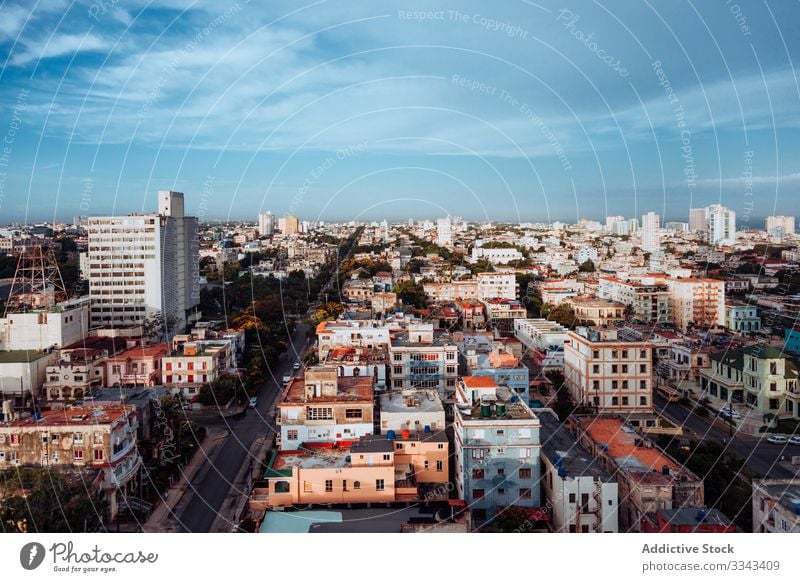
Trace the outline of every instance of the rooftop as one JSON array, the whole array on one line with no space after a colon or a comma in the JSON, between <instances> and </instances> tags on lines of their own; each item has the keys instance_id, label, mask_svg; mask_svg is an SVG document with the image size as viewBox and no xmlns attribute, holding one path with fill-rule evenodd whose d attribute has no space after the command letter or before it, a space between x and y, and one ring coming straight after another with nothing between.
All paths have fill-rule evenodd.
<instances>
[{"instance_id":1,"label":"rooftop","mask_svg":"<svg viewBox=\"0 0 800 582\"><path fill-rule=\"evenodd\" d=\"M711 508L707 509L701 509L683 507L674 509L660 509L657 514L662 516L665 521L674 526L688 526L715 525L728 526L732 523L730 519L722 513L716 509ZM655 522L656 513L647 513L647 516L651 521Z\"/></svg>"},{"instance_id":2,"label":"rooftop","mask_svg":"<svg viewBox=\"0 0 800 582\"><path fill-rule=\"evenodd\" d=\"M800 502L800 479L766 479L754 482L758 487L766 491L771 498L775 500L783 507L790 512L795 512L795 509Z\"/></svg>"},{"instance_id":3,"label":"rooftop","mask_svg":"<svg viewBox=\"0 0 800 582\"><path fill-rule=\"evenodd\" d=\"M26 427L95 425L104 424L114 424L133 410L133 406L114 405L110 406L80 407L65 409L44 410L40 412L41 417L38 421L32 417L0 424L0 426Z\"/></svg>"},{"instance_id":4,"label":"rooftop","mask_svg":"<svg viewBox=\"0 0 800 582\"><path fill-rule=\"evenodd\" d=\"M641 481L653 482L670 481L669 476L661 475L662 467L667 466L671 472L686 474L686 470L659 449L648 439L639 435L619 418L615 417L579 417L577 421L579 427L588 434L595 443L607 447L607 453L621 469L629 473L642 473Z\"/></svg>"},{"instance_id":5,"label":"rooftop","mask_svg":"<svg viewBox=\"0 0 800 582\"><path fill-rule=\"evenodd\" d=\"M613 482L611 475L601 467L597 459L591 455L559 421L555 416L544 410L539 410L539 418L541 425L540 439L542 444L542 449L547 458L553 460L556 456L560 459L560 463L565 469L567 477L590 476L604 482Z\"/></svg>"},{"instance_id":6,"label":"rooftop","mask_svg":"<svg viewBox=\"0 0 800 582\"><path fill-rule=\"evenodd\" d=\"M14 350L10 351L0 351L0 364L27 363L36 361L48 355L48 353L36 350Z\"/></svg>"},{"instance_id":7,"label":"rooftop","mask_svg":"<svg viewBox=\"0 0 800 582\"><path fill-rule=\"evenodd\" d=\"M436 390L410 390L399 392L391 392L381 395L380 400L380 408L381 412L392 413L413 412L444 412L444 408L441 400Z\"/></svg>"},{"instance_id":8,"label":"rooftop","mask_svg":"<svg viewBox=\"0 0 800 582\"><path fill-rule=\"evenodd\" d=\"M300 376L292 378L279 400L279 404L304 404L308 402L316 403L327 402L373 402L373 377L367 376L337 377L337 396L315 396L307 402L305 394L305 376Z\"/></svg>"},{"instance_id":9,"label":"rooftop","mask_svg":"<svg viewBox=\"0 0 800 582\"><path fill-rule=\"evenodd\" d=\"M169 348L166 342L149 346L137 346L129 349L117 354L116 356L109 358L108 362L119 361L126 361L129 359L150 359L160 357L169 353Z\"/></svg>"}]
</instances>

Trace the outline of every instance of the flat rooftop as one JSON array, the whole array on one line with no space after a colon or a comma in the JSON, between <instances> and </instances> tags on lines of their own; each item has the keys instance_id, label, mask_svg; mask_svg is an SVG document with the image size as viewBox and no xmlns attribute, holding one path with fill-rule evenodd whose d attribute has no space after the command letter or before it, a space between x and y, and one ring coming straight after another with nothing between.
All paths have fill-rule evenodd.
<instances>
[{"instance_id":1,"label":"flat rooftop","mask_svg":"<svg viewBox=\"0 0 800 582\"><path fill-rule=\"evenodd\" d=\"M455 345L455 341L449 333L444 331L433 331L433 340L429 342L417 342L409 340L409 331L396 331L391 334L391 343L392 347L439 347L447 345Z\"/></svg>"},{"instance_id":2,"label":"flat rooftop","mask_svg":"<svg viewBox=\"0 0 800 582\"><path fill-rule=\"evenodd\" d=\"M27 363L36 361L48 355L47 353L36 350L14 350L10 351L0 351L0 364Z\"/></svg>"},{"instance_id":3,"label":"flat rooftop","mask_svg":"<svg viewBox=\"0 0 800 582\"><path fill-rule=\"evenodd\" d=\"M558 419L547 411L541 410L538 415L541 425L540 439L543 453L552 461L557 455L561 460L561 464L565 469L567 477L590 476L604 482L614 482L612 476L601 467L597 459L593 456L581 445L577 441L574 435L558 421Z\"/></svg>"},{"instance_id":4,"label":"flat rooftop","mask_svg":"<svg viewBox=\"0 0 800 582\"><path fill-rule=\"evenodd\" d=\"M337 377L337 396L316 396L306 401L305 392L305 376L291 378L278 404L298 404L332 402L373 402L373 376L367 376Z\"/></svg>"},{"instance_id":5,"label":"flat rooftop","mask_svg":"<svg viewBox=\"0 0 800 582\"><path fill-rule=\"evenodd\" d=\"M780 505L790 512L794 512L795 505L800 503L800 479L767 480L758 481L757 484L760 488L766 490L771 498L776 500Z\"/></svg>"},{"instance_id":6,"label":"flat rooftop","mask_svg":"<svg viewBox=\"0 0 800 582\"><path fill-rule=\"evenodd\" d=\"M435 390L418 390L414 391L391 392L380 395L380 411L388 413L423 412L440 412L444 413L444 408L441 400L438 394Z\"/></svg>"},{"instance_id":7,"label":"flat rooftop","mask_svg":"<svg viewBox=\"0 0 800 582\"><path fill-rule=\"evenodd\" d=\"M128 413L133 411L133 406L113 405L112 406L82 407L76 408L41 411L41 420L36 420L32 417L5 423L0 423L0 426L27 427L62 426L72 426L106 424L113 424Z\"/></svg>"},{"instance_id":8,"label":"flat rooftop","mask_svg":"<svg viewBox=\"0 0 800 582\"><path fill-rule=\"evenodd\" d=\"M295 467L304 469L325 468L341 468L349 465L348 459L350 455L350 451L345 449L319 449L312 452L303 450L293 451L281 451L276 454L270 468L277 471L290 470Z\"/></svg>"}]
</instances>

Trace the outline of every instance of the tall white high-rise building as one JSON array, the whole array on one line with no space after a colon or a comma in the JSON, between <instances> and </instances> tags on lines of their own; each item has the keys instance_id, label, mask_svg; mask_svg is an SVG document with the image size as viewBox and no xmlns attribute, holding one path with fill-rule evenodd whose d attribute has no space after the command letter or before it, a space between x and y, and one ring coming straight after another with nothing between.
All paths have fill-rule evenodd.
<instances>
[{"instance_id":1,"label":"tall white high-rise building","mask_svg":"<svg viewBox=\"0 0 800 582\"><path fill-rule=\"evenodd\" d=\"M159 314L166 325L166 334L171 335L185 327L192 311L199 303L199 250L197 217L185 217L183 193L162 190L158 193L159 207L158 213L88 218L88 274L91 305L91 328L138 325L153 314Z\"/></svg>"},{"instance_id":2,"label":"tall white high-rise building","mask_svg":"<svg viewBox=\"0 0 800 582\"><path fill-rule=\"evenodd\" d=\"M258 230L260 236L272 236L274 233L274 219L273 215L271 211L266 211L268 212L259 214L258 219Z\"/></svg>"},{"instance_id":3,"label":"tall white high-rise building","mask_svg":"<svg viewBox=\"0 0 800 582\"><path fill-rule=\"evenodd\" d=\"M642 217L642 249L649 252L650 252L660 249L660 216L653 212L649 212Z\"/></svg>"},{"instance_id":4,"label":"tall white high-rise building","mask_svg":"<svg viewBox=\"0 0 800 582\"><path fill-rule=\"evenodd\" d=\"M712 205L706 208L706 227L707 239L710 244L719 245L732 244L735 240L735 211L719 205Z\"/></svg>"},{"instance_id":5,"label":"tall white high-rise building","mask_svg":"<svg viewBox=\"0 0 800 582\"><path fill-rule=\"evenodd\" d=\"M705 232L706 228L706 208L693 208L689 210L689 230L695 232Z\"/></svg>"},{"instance_id":6,"label":"tall white high-rise building","mask_svg":"<svg viewBox=\"0 0 800 582\"><path fill-rule=\"evenodd\" d=\"M452 244L452 225L450 217L437 219L437 245L444 247L450 247Z\"/></svg>"},{"instance_id":7,"label":"tall white high-rise building","mask_svg":"<svg viewBox=\"0 0 800 582\"><path fill-rule=\"evenodd\" d=\"M795 218L792 216L768 216L766 219L765 224L768 235L772 237L782 238L786 235L795 233Z\"/></svg>"},{"instance_id":8,"label":"tall white high-rise building","mask_svg":"<svg viewBox=\"0 0 800 582\"><path fill-rule=\"evenodd\" d=\"M605 226L606 230L612 232L615 230L615 225L625 221L625 218L622 216L607 216Z\"/></svg>"}]
</instances>

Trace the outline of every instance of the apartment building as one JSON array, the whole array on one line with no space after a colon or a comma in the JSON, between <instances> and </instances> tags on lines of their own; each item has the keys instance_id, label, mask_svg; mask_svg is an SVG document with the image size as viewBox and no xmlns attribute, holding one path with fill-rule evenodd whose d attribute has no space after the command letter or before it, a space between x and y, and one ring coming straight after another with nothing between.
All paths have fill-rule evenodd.
<instances>
[{"instance_id":1,"label":"apartment building","mask_svg":"<svg viewBox=\"0 0 800 582\"><path fill-rule=\"evenodd\" d=\"M641 242L643 251L652 252L660 249L660 216L653 212L649 212L642 216Z\"/></svg>"},{"instance_id":2,"label":"apartment building","mask_svg":"<svg viewBox=\"0 0 800 582\"><path fill-rule=\"evenodd\" d=\"M523 259L522 253L515 248L486 248L477 245L472 248L471 257L473 263L483 259L487 260L494 265L506 265L511 262Z\"/></svg>"},{"instance_id":3,"label":"apartment building","mask_svg":"<svg viewBox=\"0 0 800 582\"><path fill-rule=\"evenodd\" d=\"M456 490L459 498L465 501L477 525L493 520L502 508L513 505L528 508L538 508L540 504L539 466L540 444L539 434L540 426L539 419L524 402L508 389L497 385L491 377L469 376L460 379L456 391L456 405L454 409L454 454Z\"/></svg>"},{"instance_id":4,"label":"apartment building","mask_svg":"<svg viewBox=\"0 0 800 582\"><path fill-rule=\"evenodd\" d=\"M444 431L417 434L383 435L366 436L346 446L318 446L298 450L273 452L264 476L266 484L262 491L256 490L251 498L251 508L255 502L270 509L293 505L357 503L385 503L447 499L448 465L448 441Z\"/></svg>"},{"instance_id":5,"label":"apartment building","mask_svg":"<svg viewBox=\"0 0 800 582\"><path fill-rule=\"evenodd\" d=\"M554 533L618 533L618 486L615 480L558 420L557 415L543 408L538 415L541 425L541 436L542 446L540 455L543 491L549 508L550 526Z\"/></svg>"},{"instance_id":6,"label":"apartment building","mask_svg":"<svg viewBox=\"0 0 800 582\"><path fill-rule=\"evenodd\" d=\"M782 240L787 235L793 235L795 232L795 216L768 216L765 220L765 226L767 233L770 237L775 237Z\"/></svg>"},{"instance_id":7,"label":"apartment building","mask_svg":"<svg viewBox=\"0 0 800 582\"><path fill-rule=\"evenodd\" d=\"M521 363L520 358L506 350L506 346L483 335L466 336L459 346L461 370L464 376L487 376L492 378L498 386L504 386L508 388L521 399L528 403L529 395L529 369Z\"/></svg>"},{"instance_id":8,"label":"apartment building","mask_svg":"<svg viewBox=\"0 0 800 582\"><path fill-rule=\"evenodd\" d=\"M527 317L527 309L517 300L494 297L483 301L487 318L487 323L494 329L505 332L509 332L513 330L513 324L515 319Z\"/></svg>"},{"instance_id":9,"label":"apartment building","mask_svg":"<svg viewBox=\"0 0 800 582\"><path fill-rule=\"evenodd\" d=\"M662 509L685 508L704 508L704 490L702 480L658 448L648 439L638 433L617 416L579 416L570 418L570 423L579 443L617 480L619 499L619 532L641 532L642 517Z\"/></svg>"},{"instance_id":10,"label":"apartment building","mask_svg":"<svg viewBox=\"0 0 800 582\"><path fill-rule=\"evenodd\" d=\"M650 324L659 323L673 323L672 304L668 287L663 280L655 277L630 278L626 279L610 276L599 276L598 297L618 302L630 307L631 318L635 320Z\"/></svg>"},{"instance_id":11,"label":"apartment building","mask_svg":"<svg viewBox=\"0 0 800 582\"><path fill-rule=\"evenodd\" d=\"M467 331L485 330L486 326L486 318L484 305L480 300L471 298L469 299L456 300L455 306L461 320L462 328Z\"/></svg>"},{"instance_id":12,"label":"apartment building","mask_svg":"<svg viewBox=\"0 0 800 582\"><path fill-rule=\"evenodd\" d=\"M516 276L514 272L488 272L477 274L477 294L473 296L482 300L486 300L492 298L497 298L513 300L517 298L519 287L516 281ZM469 297L464 294L459 297Z\"/></svg>"},{"instance_id":13,"label":"apartment building","mask_svg":"<svg viewBox=\"0 0 800 582\"><path fill-rule=\"evenodd\" d=\"M94 348L74 348L60 351L58 361L46 368L47 378L43 385L44 392L49 400L74 399L80 399L93 390L105 386L105 361L108 356L108 351Z\"/></svg>"},{"instance_id":14,"label":"apartment building","mask_svg":"<svg viewBox=\"0 0 800 582\"><path fill-rule=\"evenodd\" d=\"M673 318L675 326L682 331L693 329L713 329L725 327L725 286L724 281L706 278L694 279L685 279L669 278L667 281L673 306Z\"/></svg>"},{"instance_id":15,"label":"apartment building","mask_svg":"<svg viewBox=\"0 0 800 582\"><path fill-rule=\"evenodd\" d=\"M564 367L565 383L574 401L582 405L595 407L598 411L647 412L652 411L652 344L647 341L627 341L621 338L617 329L579 327L568 333L564 351Z\"/></svg>"},{"instance_id":16,"label":"apartment building","mask_svg":"<svg viewBox=\"0 0 800 582\"><path fill-rule=\"evenodd\" d=\"M573 307L575 314L575 319L579 322L586 324L600 326L608 326L625 321L625 305L619 302L605 299L581 296L575 296L564 301Z\"/></svg>"},{"instance_id":17,"label":"apartment building","mask_svg":"<svg viewBox=\"0 0 800 582\"><path fill-rule=\"evenodd\" d=\"M231 346L229 342L210 343L186 342L173 347L172 351L161 358L161 376L163 384L171 388L174 392L179 393L190 399L197 395L203 385L212 383L221 375L231 370Z\"/></svg>"},{"instance_id":18,"label":"apartment building","mask_svg":"<svg viewBox=\"0 0 800 582\"><path fill-rule=\"evenodd\" d=\"M283 391L278 401L276 421L280 427L278 445L281 450L290 451L311 445L322 443L332 444L353 441L374 432L373 415L373 380L371 376L338 376L336 367L329 365L307 367L304 376L292 378Z\"/></svg>"},{"instance_id":19,"label":"apartment building","mask_svg":"<svg viewBox=\"0 0 800 582\"><path fill-rule=\"evenodd\" d=\"M427 282L423 283L423 289L430 302L450 302L455 301L460 298L478 298L478 282L475 278L466 280L458 280L447 282Z\"/></svg>"},{"instance_id":20,"label":"apartment building","mask_svg":"<svg viewBox=\"0 0 800 582\"><path fill-rule=\"evenodd\" d=\"M133 406L117 406L85 407L41 411L36 417L0 422L0 470L28 466L61 468L66 467L94 469L103 473L102 486L109 501L111 517L115 518L121 496L131 492L131 486L138 471L141 461L136 445L138 419Z\"/></svg>"},{"instance_id":21,"label":"apartment building","mask_svg":"<svg viewBox=\"0 0 800 582\"><path fill-rule=\"evenodd\" d=\"M542 319L515 319L514 324L514 336L523 344L525 351L542 370L555 369L564 370L564 344L567 339L568 329L555 322Z\"/></svg>"},{"instance_id":22,"label":"apartment building","mask_svg":"<svg viewBox=\"0 0 800 582\"><path fill-rule=\"evenodd\" d=\"M458 373L458 347L450 335L445 332L434 331L433 324L410 324L407 329L394 333L389 349L391 389L396 390L411 388L436 389L442 397L446 398L454 392Z\"/></svg>"},{"instance_id":23,"label":"apartment building","mask_svg":"<svg viewBox=\"0 0 800 582\"><path fill-rule=\"evenodd\" d=\"M415 432L426 432L443 430L446 428L445 411L442 401L437 391L433 390L419 390L410 389L406 390L389 392L380 396L379 404L380 414L380 432L385 435L389 429L398 433L404 430Z\"/></svg>"},{"instance_id":24,"label":"apartment building","mask_svg":"<svg viewBox=\"0 0 800 582\"><path fill-rule=\"evenodd\" d=\"M88 219L88 272L91 303L91 327L116 327L128 325L139 325L151 315L158 314L166 322L167 334L171 335L186 326L199 302L199 244L197 238L197 218L184 216L183 193L159 191L159 213L126 216L92 217Z\"/></svg>"},{"instance_id":25,"label":"apartment building","mask_svg":"<svg viewBox=\"0 0 800 582\"><path fill-rule=\"evenodd\" d=\"M711 205L705 209L706 223L706 228L705 230L708 242L713 245L729 245L735 243L736 233L736 213L731 209L718 205Z\"/></svg>"},{"instance_id":26,"label":"apartment building","mask_svg":"<svg viewBox=\"0 0 800 582\"><path fill-rule=\"evenodd\" d=\"M800 479L769 479L753 480L752 487L753 492L752 499L753 531L757 533L800 533Z\"/></svg>"}]
</instances>

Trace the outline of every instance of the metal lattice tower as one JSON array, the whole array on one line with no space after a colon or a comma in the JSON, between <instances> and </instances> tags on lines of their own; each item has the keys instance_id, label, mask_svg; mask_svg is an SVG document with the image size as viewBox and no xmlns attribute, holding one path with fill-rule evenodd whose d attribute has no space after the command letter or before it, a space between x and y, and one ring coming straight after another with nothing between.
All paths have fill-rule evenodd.
<instances>
[{"instance_id":1,"label":"metal lattice tower","mask_svg":"<svg viewBox=\"0 0 800 582\"><path fill-rule=\"evenodd\" d=\"M68 295L52 248L38 245L30 247L25 247L19 256L16 270L6 305L5 314L24 312L34 310L47 309L67 299Z\"/></svg>"}]
</instances>

